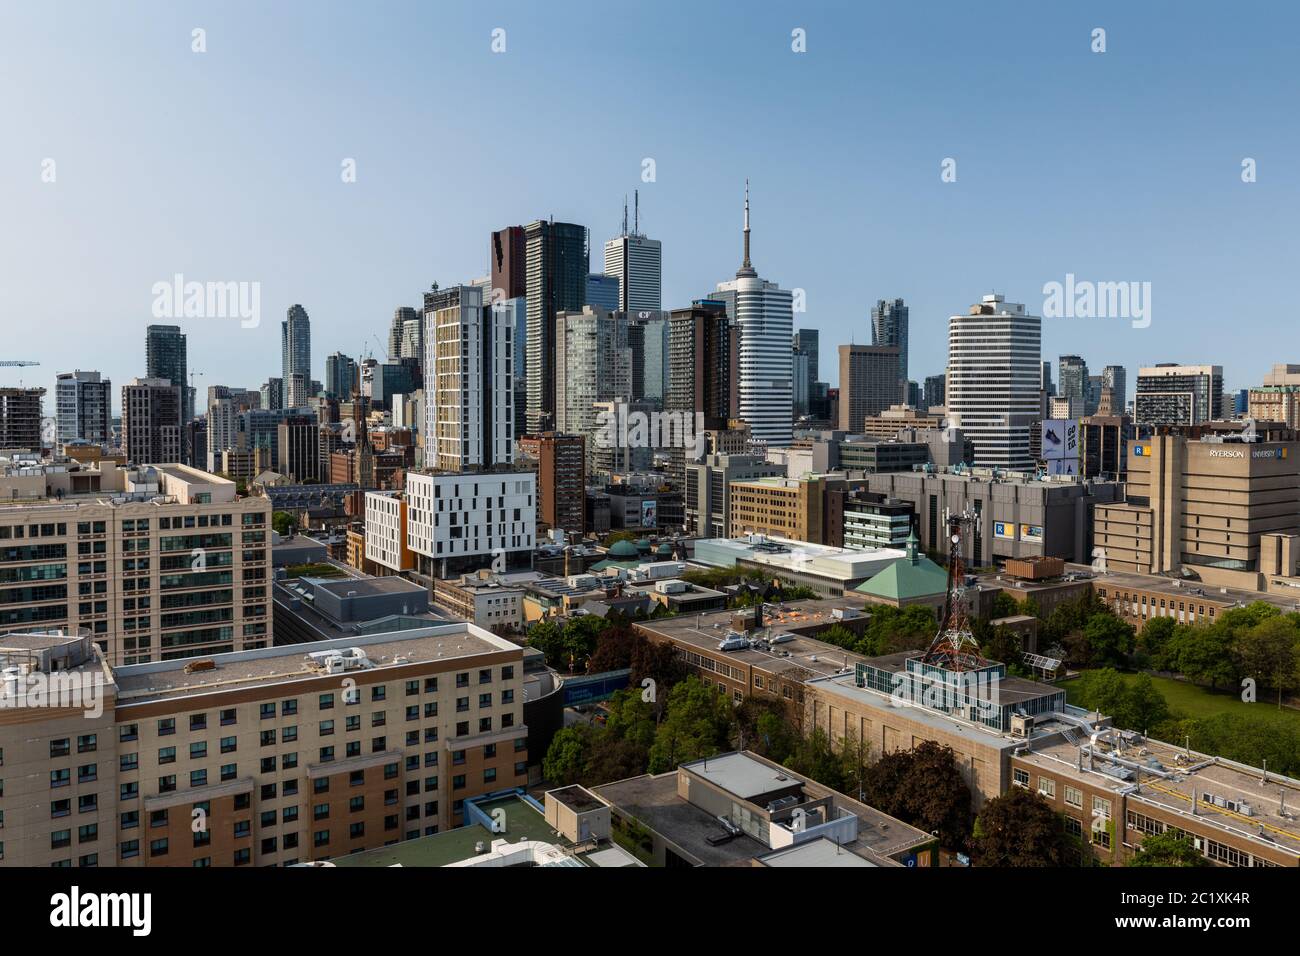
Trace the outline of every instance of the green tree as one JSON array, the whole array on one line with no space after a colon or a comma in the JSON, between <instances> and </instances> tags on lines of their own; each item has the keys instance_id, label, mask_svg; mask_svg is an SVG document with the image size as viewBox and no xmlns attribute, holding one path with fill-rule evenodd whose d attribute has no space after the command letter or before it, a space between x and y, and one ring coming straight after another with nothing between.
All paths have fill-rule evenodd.
<instances>
[{"instance_id":1,"label":"green tree","mask_svg":"<svg viewBox=\"0 0 1300 956\"><path fill-rule=\"evenodd\" d=\"M1078 680L1077 699L1082 706L1113 717L1124 709L1126 704L1127 690L1124 679L1117 671L1110 667L1084 673Z\"/></svg>"},{"instance_id":2,"label":"green tree","mask_svg":"<svg viewBox=\"0 0 1300 956\"><path fill-rule=\"evenodd\" d=\"M844 763L836 753L831 740L825 731L820 728L815 728L812 733L798 740L793 752L786 763L789 768L814 780L834 790L843 792L844 780Z\"/></svg>"},{"instance_id":3,"label":"green tree","mask_svg":"<svg viewBox=\"0 0 1300 956\"><path fill-rule=\"evenodd\" d=\"M567 669L567 665L564 661L564 650L563 633L561 627L549 619L536 622L527 630L527 641L529 645L545 653L547 665L557 669Z\"/></svg>"},{"instance_id":4,"label":"green tree","mask_svg":"<svg viewBox=\"0 0 1300 956\"><path fill-rule=\"evenodd\" d=\"M554 735L543 761L543 774L547 780L557 785L562 786L577 782L584 775L595 731L588 724L580 724L563 728Z\"/></svg>"},{"instance_id":5,"label":"green tree","mask_svg":"<svg viewBox=\"0 0 1300 956\"><path fill-rule=\"evenodd\" d=\"M673 687L668 694L665 716L659 727L649 755L649 769L651 773L663 773L683 763L715 755L728 746L733 718L732 706L724 692L704 685L693 675Z\"/></svg>"},{"instance_id":6,"label":"green tree","mask_svg":"<svg viewBox=\"0 0 1300 956\"><path fill-rule=\"evenodd\" d=\"M1167 665L1167 652L1174 635L1177 625L1173 618L1160 616L1148 619L1137 635L1136 648L1144 664L1162 670L1169 669Z\"/></svg>"},{"instance_id":7,"label":"green tree","mask_svg":"<svg viewBox=\"0 0 1300 956\"><path fill-rule=\"evenodd\" d=\"M1125 865L1129 867L1208 867L1211 863L1197 850L1190 837L1172 830L1167 830L1161 833L1145 836L1140 845L1140 851L1129 858Z\"/></svg>"},{"instance_id":8,"label":"green tree","mask_svg":"<svg viewBox=\"0 0 1300 956\"><path fill-rule=\"evenodd\" d=\"M1169 709L1166 701L1149 674L1141 673L1129 681L1123 696L1120 722L1122 726L1146 734L1169 718Z\"/></svg>"},{"instance_id":9,"label":"green tree","mask_svg":"<svg viewBox=\"0 0 1300 956\"><path fill-rule=\"evenodd\" d=\"M296 519L292 513L283 511L274 511L272 519L272 526L274 531L283 536L290 535L296 526Z\"/></svg>"},{"instance_id":10,"label":"green tree","mask_svg":"<svg viewBox=\"0 0 1300 956\"><path fill-rule=\"evenodd\" d=\"M816 634L816 639L849 650L855 650L861 641L860 637L841 623L837 622Z\"/></svg>"},{"instance_id":11,"label":"green tree","mask_svg":"<svg viewBox=\"0 0 1300 956\"><path fill-rule=\"evenodd\" d=\"M1235 683L1238 671L1234 655L1234 628L1227 620L1222 619L1213 624L1175 629L1167 654L1177 670L1196 681L1207 681L1213 690L1220 684L1229 685ZM1233 612L1225 612L1225 619Z\"/></svg>"},{"instance_id":12,"label":"green tree","mask_svg":"<svg viewBox=\"0 0 1300 956\"><path fill-rule=\"evenodd\" d=\"M736 727L735 731L738 748L750 750L779 763L786 764L798 743L798 734L785 718L784 707L780 700L764 697L746 696L735 710Z\"/></svg>"},{"instance_id":13,"label":"green tree","mask_svg":"<svg viewBox=\"0 0 1300 956\"><path fill-rule=\"evenodd\" d=\"M1060 867L1077 865L1079 860L1077 844L1065 833L1063 816L1057 812L1039 795L1020 787L1013 787L1005 794L986 802L976 820L972 842L975 861L979 866L1020 867Z\"/></svg>"},{"instance_id":14,"label":"green tree","mask_svg":"<svg viewBox=\"0 0 1300 956\"><path fill-rule=\"evenodd\" d=\"M981 654L988 659L1006 664L1010 668L1017 668L1021 666L1023 657L1022 652L1022 642L1020 634L1004 626L999 626L992 629L990 636L981 646Z\"/></svg>"},{"instance_id":15,"label":"green tree","mask_svg":"<svg viewBox=\"0 0 1300 956\"><path fill-rule=\"evenodd\" d=\"M971 792L957 768L953 749L933 741L924 741L912 750L886 753L866 771L864 790L868 804L928 832L937 832L942 845L955 849L966 845L970 832Z\"/></svg>"},{"instance_id":16,"label":"green tree","mask_svg":"<svg viewBox=\"0 0 1300 956\"><path fill-rule=\"evenodd\" d=\"M1300 669L1300 656L1297 652L1299 637L1294 622L1287 617L1278 615L1267 617L1238 635L1237 644L1242 673L1275 690L1278 710L1281 710L1283 693L1295 687Z\"/></svg>"},{"instance_id":17,"label":"green tree","mask_svg":"<svg viewBox=\"0 0 1300 956\"><path fill-rule=\"evenodd\" d=\"M1083 629L1083 636L1086 641L1091 664L1095 666L1123 667L1134 647L1134 627L1110 613L1091 615Z\"/></svg>"},{"instance_id":18,"label":"green tree","mask_svg":"<svg viewBox=\"0 0 1300 956\"><path fill-rule=\"evenodd\" d=\"M994 619L1014 616L1020 613L1020 609L1017 600L1005 591L998 591L994 597L990 616Z\"/></svg>"}]
</instances>

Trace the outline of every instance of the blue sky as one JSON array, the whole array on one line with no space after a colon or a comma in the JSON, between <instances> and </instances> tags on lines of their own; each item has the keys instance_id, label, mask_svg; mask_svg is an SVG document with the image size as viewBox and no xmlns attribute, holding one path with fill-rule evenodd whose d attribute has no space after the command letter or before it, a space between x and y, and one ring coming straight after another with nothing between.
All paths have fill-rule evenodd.
<instances>
[{"instance_id":1,"label":"blue sky","mask_svg":"<svg viewBox=\"0 0 1300 956\"><path fill-rule=\"evenodd\" d=\"M261 325L246 329L233 319L183 319L196 383L255 386L280 370L279 320L296 301L312 316L314 374L323 380L326 354L378 349L395 306L419 304L422 289L484 275L490 230L544 216L588 224L596 252L619 227L623 195L640 188L643 231L663 241L665 306L682 306L732 276L739 262L743 178L752 180L754 263L764 277L806 291L807 311L795 324L821 329L823 377L835 378L834 345L869 341L869 304L901 295L911 305L912 378L943 371L947 317L993 289L1041 314L1044 282L1079 279L1152 282L1152 325L1138 330L1122 319L1045 319L1043 358L1077 351L1095 368L1169 361L1222 363L1230 388L1257 383L1273 362L1300 361L1290 306L1298 243L1296 10L1293 4L1172 2L794 3L657 2L86 3L0 1L0 322L3 358L40 360L40 369L0 369L0 384L52 384L56 372L94 367L120 384L144 371L143 341L156 283L179 273L192 280L260 282ZM1242 158L1257 160L1258 182L1241 182ZM941 161L957 160L957 182L940 182ZM792 29L806 29L807 53L791 52ZM191 52L193 28L206 30L207 53ZM1091 52L1093 28L1106 29L1106 53ZM356 159L357 182L341 182L343 159ZM493 29L505 29L506 52L491 52ZM41 182L42 160L55 159L56 181ZM641 182L644 158L655 159L655 182Z\"/></svg>"}]
</instances>

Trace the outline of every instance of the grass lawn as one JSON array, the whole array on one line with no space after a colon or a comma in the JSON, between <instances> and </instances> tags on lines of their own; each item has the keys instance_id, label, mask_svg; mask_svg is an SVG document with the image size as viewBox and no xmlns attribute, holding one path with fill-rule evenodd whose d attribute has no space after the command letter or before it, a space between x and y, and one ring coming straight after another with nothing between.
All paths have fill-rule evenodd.
<instances>
[{"instance_id":1,"label":"grass lawn","mask_svg":"<svg viewBox=\"0 0 1300 956\"><path fill-rule=\"evenodd\" d=\"M1152 681L1165 699L1173 716L1181 718L1199 718L1224 713L1240 713L1250 715L1257 715L1265 711L1269 714L1293 720L1300 726L1300 711L1284 706L1279 713L1274 701L1261 697L1253 704L1248 704L1240 699L1239 692L1214 692L1193 683L1152 675ZM1061 686L1066 690L1068 702L1077 705L1077 681L1073 678L1061 682ZM1122 674L1127 681L1137 675Z\"/></svg>"},{"instance_id":2,"label":"grass lawn","mask_svg":"<svg viewBox=\"0 0 1300 956\"><path fill-rule=\"evenodd\" d=\"M345 577L346 573L329 563L308 563L286 567L286 578L314 577L327 578Z\"/></svg>"}]
</instances>

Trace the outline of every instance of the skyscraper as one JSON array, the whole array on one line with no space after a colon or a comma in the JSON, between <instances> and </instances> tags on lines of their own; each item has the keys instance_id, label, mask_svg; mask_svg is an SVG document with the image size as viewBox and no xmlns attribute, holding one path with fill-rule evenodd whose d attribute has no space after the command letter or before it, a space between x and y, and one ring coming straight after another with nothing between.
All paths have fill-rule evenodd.
<instances>
[{"instance_id":1,"label":"skyscraper","mask_svg":"<svg viewBox=\"0 0 1300 956\"><path fill-rule=\"evenodd\" d=\"M137 379L123 386L121 406L122 420L122 449L129 463L138 465L180 463L183 452L182 423L182 388L163 378Z\"/></svg>"},{"instance_id":2,"label":"skyscraper","mask_svg":"<svg viewBox=\"0 0 1300 956\"><path fill-rule=\"evenodd\" d=\"M527 270L526 308L527 314L527 428L530 433L552 430L556 412L555 375L555 318L560 312L580 312L585 304L587 278L590 272L586 228L577 224L538 220L524 227Z\"/></svg>"},{"instance_id":3,"label":"skyscraper","mask_svg":"<svg viewBox=\"0 0 1300 956\"><path fill-rule=\"evenodd\" d=\"M510 313L485 306L479 286L454 286L425 293L424 315L426 352L425 365L432 372L426 383L424 435L427 462L436 470L461 473L512 463L514 430L513 331Z\"/></svg>"},{"instance_id":4,"label":"skyscraper","mask_svg":"<svg viewBox=\"0 0 1300 956\"><path fill-rule=\"evenodd\" d=\"M631 399L632 351L628 343L628 324L622 313L611 313L597 306L588 306L579 312L562 312L556 318L556 433L585 436L589 473L598 451L598 415L594 403Z\"/></svg>"},{"instance_id":5,"label":"skyscraper","mask_svg":"<svg viewBox=\"0 0 1300 956\"><path fill-rule=\"evenodd\" d=\"M621 311L620 281L617 276L601 274L589 274L587 282L586 304L599 306L610 311Z\"/></svg>"},{"instance_id":6,"label":"skyscraper","mask_svg":"<svg viewBox=\"0 0 1300 956\"><path fill-rule=\"evenodd\" d=\"M389 362L396 363L402 358L414 358L422 361L423 351L423 323L421 313L414 308L402 306L395 309L390 327L387 352Z\"/></svg>"},{"instance_id":7,"label":"skyscraper","mask_svg":"<svg viewBox=\"0 0 1300 956\"><path fill-rule=\"evenodd\" d=\"M523 226L510 226L492 233L490 243L490 285L493 292L486 301L490 304L493 299L513 299L525 296L527 288L527 259L525 231Z\"/></svg>"},{"instance_id":8,"label":"skyscraper","mask_svg":"<svg viewBox=\"0 0 1300 956\"><path fill-rule=\"evenodd\" d=\"M329 397L340 400L350 400L357 385L357 364L355 360L341 352L336 352L326 358L326 378L325 389Z\"/></svg>"},{"instance_id":9,"label":"skyscraper","mask_svg":"<svg viewBox=\"0 0 1300 956\"><path fill-rule=\"evenodd\" d=\"M276 377L270 377L260 388L261 399L260 404L260 409L271 411L283 408L284 394L284 386L283 379Z\"/></svg>"},{"instance_id":10,"label":"skyscraper","mask_svg":"<svg viewBox=\"0 0 1300 956\"><path fill-rule=\"evenodd\" d=\"M793 391L792 364L793 305L791 292L759 277L750 260L750 206L746 182L743 236L743 259L735 279L718 285L712 298L723 300L739 336L738 352L739 378L737 416L749 424L754 440L773 446L788 446L792 440Z\"/></svg>"},{"instance_id":11,"label":"skyscraper","mask_svg":"<svg viewBox=\"0 0 1300 956\"><path fill-rule=\"evenodd\" d=\"M1134 423L1140 425L1194 425L1222 418L1222 367L1217 365L1184 366L1173 363L1162 363L1155 366L1140 368L1137 378L1134 405Z\"/></svg>"},{"instance_id":12,"label":"skyscraper","mask_svg":"<svg viewBox=\"0 0 1300 956\"><path fill-rule=\"evenodd\" d=\"M944 405L946 400L945 394L946 378L944 374L926 376L924 380L922 402L923 410L927 410L931 407L940 407Z\"/></svg>"},{"instance_id":13,"label":"skyscraper","mask_svg":"<svg viewBox=\"0 0 1300 956\"><path fill-rule=\"evenodd\" d=\"M0 448L25 450L38 453L47 445L54 445L53 441L46 442L43 433L43 418L42 414L43 396L47 393L44 388L7 388L0 388Z\"/></svg>"},{"instance_id":14,"label":"skyscraper","mask_svg":"<svg viewBox=\"0 0 1300 956\"><path fill-rule=\"evenodd\" d=\"M735 346L733 330L723 301L696 300L689 308L672 310L669 319L669 356L668 389L665 401L666 410L688 415L706 429L724 429L731 415L732 375ZM672 472L680 484L685 473L685 448L671 448Z\"/></svg>"},{"instance_id":15,"label":"skyscraper","mask_svg":"<svg viewBox=\"0 0 1300 956\"><path fill-rule=\"evenodd\" d=\"M864 428L865 419L903 401L897 379L899 349L895 346L839 345L840 380L839 429L859 434Z\"/></svg>"},{"instance_id":16,"label":"skyscraper","mask_svg":"<svg viewBox=\"0 0 1300 956\"><path fill-rule=\"evenodd\" d=\"M616 308L633 316L640 312L650 311L659 312L662 308L662 250L660 241L648 238L639 231L639 196L636 213L630 231L625 201L622 234L607 241L604 248L604 270L606 275L619 279L619 300Z\"/></svg>"},{"instance_id":17,"label":"skyscraper","mask_svg":"<svg viewBox=\"0 0 1300 956\"><path fill-rule=\"evenodd\" d=\"M668 381L668 322L666 313L655 312L628 317L628 342L632 355L631 384L631 395L634 400L647 400L662 407L666 396Z\"/></svg>"},{"instance_id":18,"label":"skyscraper","mask_svg":"<svg viewBox=\"0 0 1300 956\"><path fill-rule=\"evenodd\" d=\"M815 329L804 328L795 332L793 338L793 353L807 356L809 382L820 381L819 370L819 331Z\"/></svg>"},{"instance_id":19,"label":"skyscraper","mask_svg":"<svg viewBox=\"0 0 1300 956\"><path fill-rule=\"evenodd\" d=\"M1102 384L1111 390L1111 400L1112 414L1119 415L1124 415L1127 401L1126 378L1126 370L1124 366L1108 365L1103 368L1102 377Z\"/></svg>"},{"instance_id":20,"label":"skyscraper","mask_svg":"<svg viewBox=\"0 0 1300 956\"><path fill-rule=\"evenodd\" d=\"M1086 361L1078 355L1061 355L1058 360L1058 388L1057 395L1062 398L1076 401L1079 408L1086 410L1089 394L1089 371Z\"/></svg>"},{"instance_id":21,"label":"skyscraper","mask_svg":"<svg viewBox=\"0 0 1300 956\"><path fill-rule=\"evenodd\" d=\"M1031 423L1040 416L1041 344L1041 318L1027 314L1022 304L1007 303L1002 295L989 294L965 314L950 317L946 406L950 426L958 428L974 443L975 465L1020 469L1033 468L1029 434Z\"/></svg>"},{"instance_id":22,"label":"skyscraper","mask_svg":"<svg viewBox=\"0 0 1300 956\"><path fill-rule=\"evenodd\" d=\"M111 382L96 371L77 371L70 373L60 373L56 380L56 409L58 440L61 445L80 440L101 444L107 444L112 439L112 415Z\"/></svg>"},{"instance_id":23,"label":"skyscraper","mask_svg":"<svg viewBox=\"0 0 1300 956\"><path fill-rule=\"evenodd\" d=\"M305 406L311 394L311 335L308 314L299 303L288 308L286 320L282 324L282 365L286 407L293 408Z\"/></svg>"},{"instance_id":24,"label":"skyscraper","mask_svg":"<svg viewBox=\"0 0 1300 956\"><path fill-rule=\"evenodd\" d=\"M898 402L907 402L907 384L909 379L909 310L900 297L893 300L879 300L872 311L872 342L874 346L894 347L899 349L899 393Z\"/></svg>"},{"instance_id":25,"label":"skyscraper","mask_svg":"<svg viewBox=\"0 0 1300 956\"><path fill-rule=\"evenodd\" d=\"M187 338L176 325L149 325L146 330L146 379L166 379L181 389L182 403L180 412L183 423L193 419L195 412L194 390L190 386L187 370Z\"/></svg>"}]
</instances>

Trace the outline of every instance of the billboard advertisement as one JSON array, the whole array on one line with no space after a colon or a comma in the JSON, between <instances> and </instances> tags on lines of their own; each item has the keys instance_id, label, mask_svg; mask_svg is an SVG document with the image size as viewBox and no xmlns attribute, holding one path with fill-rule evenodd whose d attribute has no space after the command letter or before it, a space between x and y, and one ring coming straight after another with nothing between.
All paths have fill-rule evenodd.
<instances>
[{"instance_id":1,"label":"billboard advertisement","mask_svg":"<svg viewBox=\"0 0 1300 956\"><path fill-rule=\"evenodd\" d=\"M1079 455L1078 434L1078 422L1073 420L1047 419L1042 422L1042 458L1047 461L1070 459L1077 459Z\"/></svg>"},{"instance_id":2,"label":"billboard advertisement","mask_svg":"<svg viewBox=\"0 0 1300 956\"><path fill-rule=\"evenodd\" d=\"M653 528L657 527L657 499L646 499L642 501L641 514L641 523L642 527Z\"/></svg>"},{"instance_id":3,"label":"billboard advertisement","mask_svg":"<svg viewBox=\"0 0 1300 956\"><path fill-rule=\"evenodd\" d=\"M1020 524L1020 540L1030 542L1041 543L1043 539L1043 527L1026 524Z\"/></svg>"},{"instance_id":4,"label":"billboard advertisement","mask_svg":"<svg viewBox=\"0 0 1300 956\"><path fill-rule=\"evenodd\" d=\"M995 521L993 524L993 533L996 538L1015 540L1016 535L1016 527L1014 522Z\"/></svg>"},{"instance_id":5,"label":"billboard advertisement","mask_svg":"<svg viewBox=\"0 0 1300 956\"><path fill-rule=\"evenodd\" d=\"M1058 475L1077 476L1080 472L1079 464L1079 459L1075 458L1064 458L1060 459L1050 459L1046 461L1048 475Z\"/></svg>"}]
</instances>

